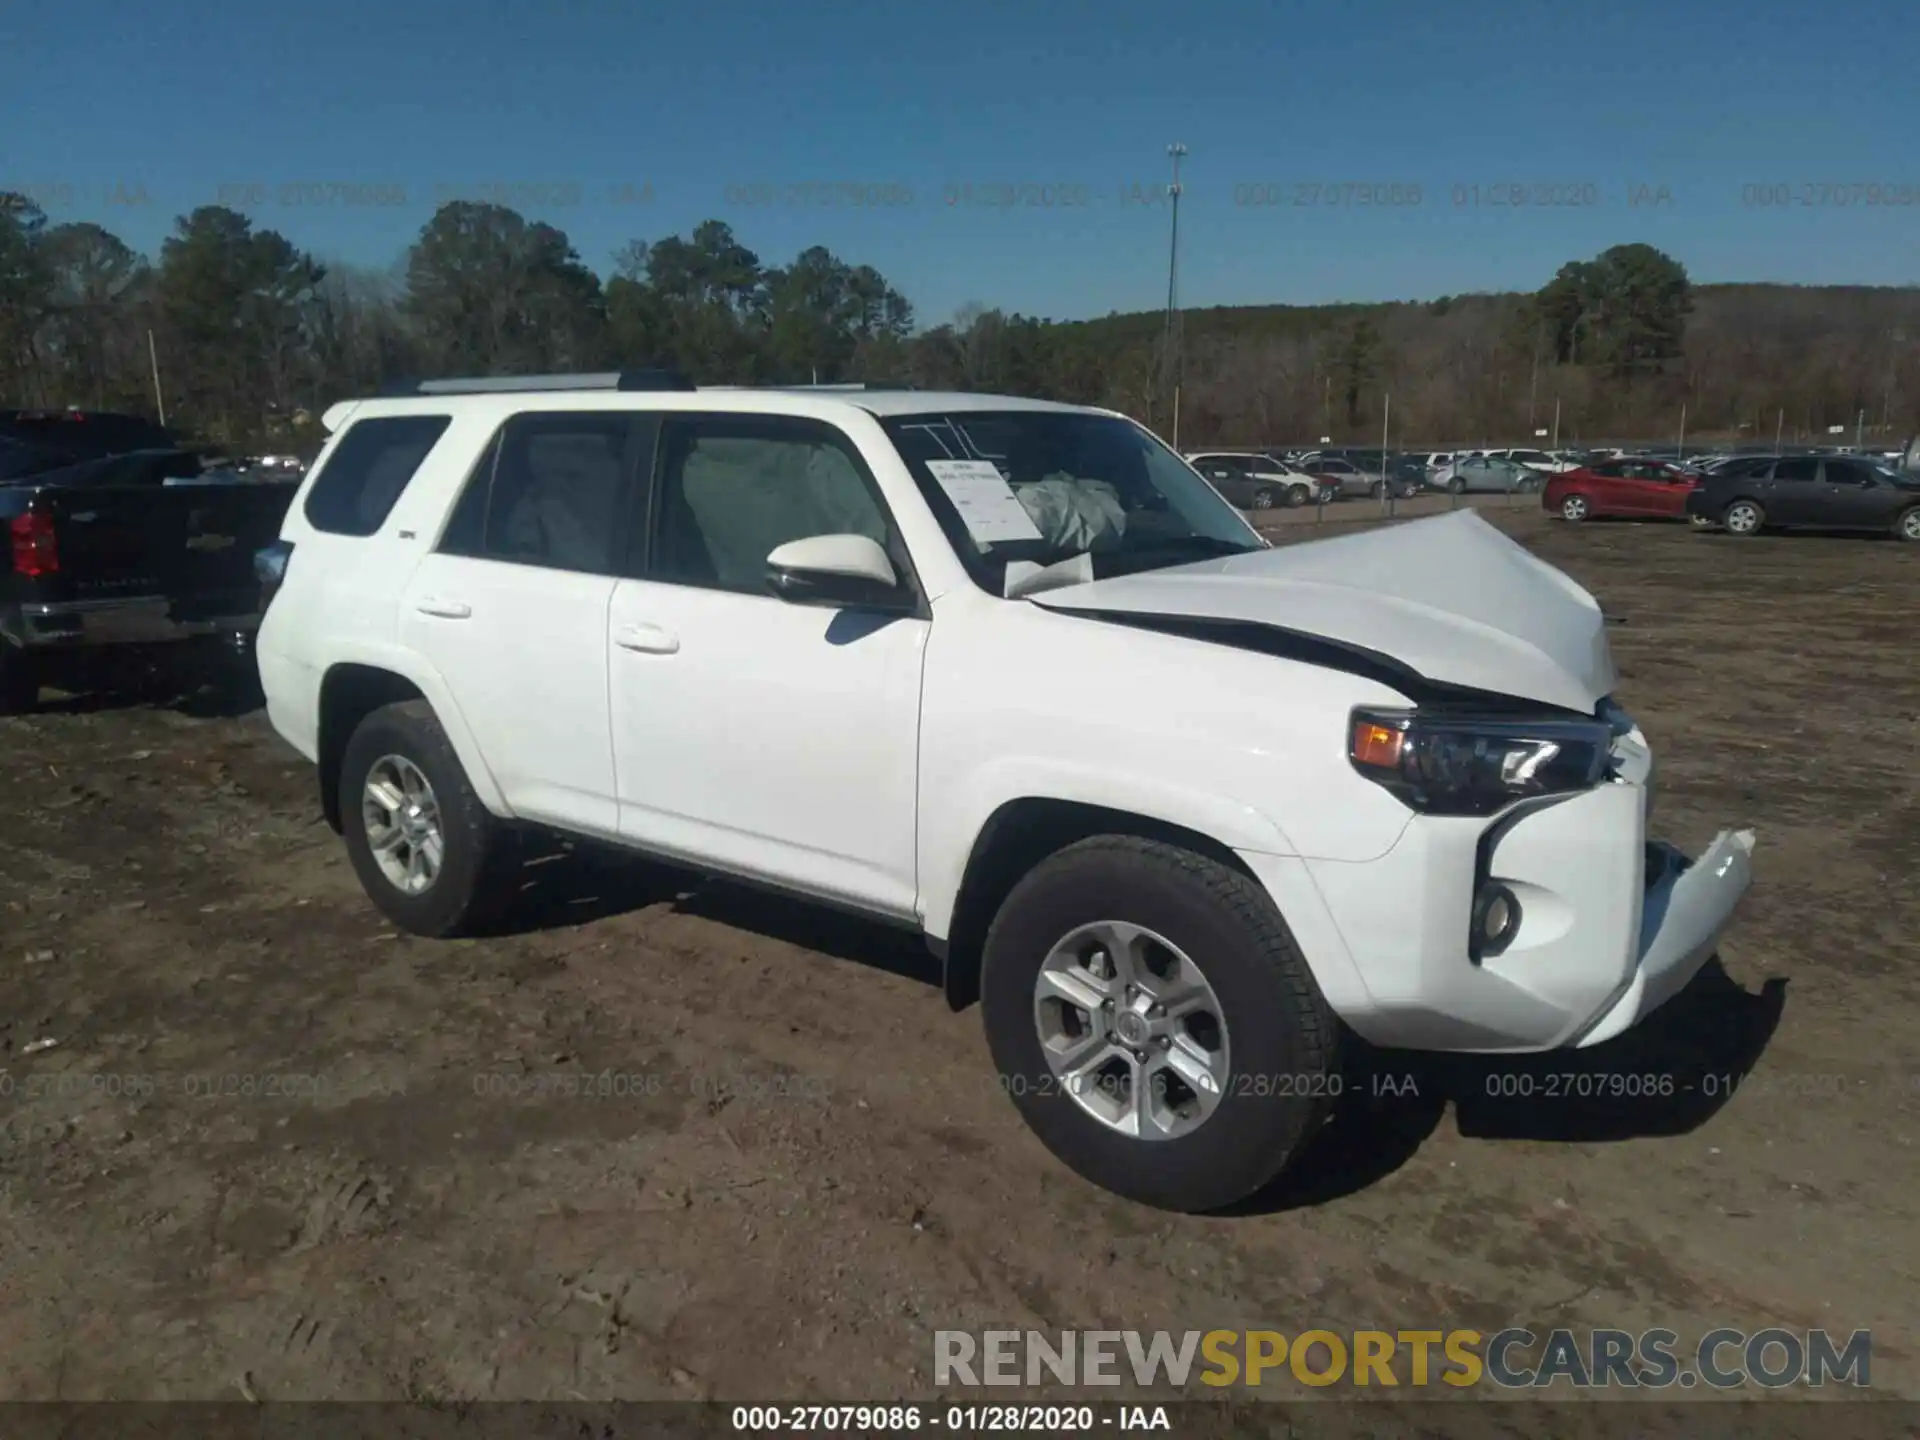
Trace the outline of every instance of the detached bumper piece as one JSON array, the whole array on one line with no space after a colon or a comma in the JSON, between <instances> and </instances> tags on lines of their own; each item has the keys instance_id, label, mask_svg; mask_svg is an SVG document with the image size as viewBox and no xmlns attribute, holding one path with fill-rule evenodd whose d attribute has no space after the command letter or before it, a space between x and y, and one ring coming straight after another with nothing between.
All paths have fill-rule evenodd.
<instances>
[{"instance_id":1,"label":"detached bumper piece","mask_svg":"<svg viewBox=\"0 0 1920 1440\"><path fill-rule=\"evenodd\" d=\"M1638 965L1625 991L1577 1043L1581 1048L1602 1043L1626 1031L1681 990L1709 959L1751 883L1751 855L1755 841L1753 830L1723 831L1701 856L1691 862L1671 845L1652 844L1647 847L1646 892L1642 912Z\"/></svg>"},{"instance_id":2,"label":"detached bumper piece","mask_svg":"<svg viewBox=\"0 0 1920 1440\"><path fill-rule=\"evenodd\" d=\"M248 638L259 624L258 614L208 615L183 613L178 605L163 596L20 606L18 642L28 648L163 643L205 637L223 637L245 653Z\"/></svg>"}]
</instances>

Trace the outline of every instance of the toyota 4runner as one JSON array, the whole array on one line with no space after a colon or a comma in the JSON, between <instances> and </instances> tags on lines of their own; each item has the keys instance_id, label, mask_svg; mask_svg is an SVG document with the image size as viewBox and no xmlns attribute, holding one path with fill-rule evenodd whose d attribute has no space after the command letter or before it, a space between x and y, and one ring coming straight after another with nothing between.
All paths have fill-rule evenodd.
<instances>
[{"instance_id":1,"label":"toyota 4runner","mask_svg":"<svg viewBox=\"0 0 1920 1440\"><path fill-rule=\"evenodd\" d=\"M1654 766L1643 734L1618 707L1603 615L1590 595L1468 511L1276 550L1178 456L1130 418L1094 409L1005 397L870 390L695 388L667 374L437 381L328 411L329 440L259 567L271 594L257 652L272 724L318 767L321 802L372 901L402 929L433 937L485 927L515 896L515 834L550 828L858 911L925 935L957 1005L976 998L1011 1101L1054 1154L1095 1183L1164 1208L1207 1210L1245 1197L1276 1175L1327 1114L1343 1033L1390 1046L1496 1053L1594 1045L1622 1033L1682 987L1710 954L1749 882L1750 831L1726 831L1695 861L1647 839Z\"/></svg>"}]
</instances>

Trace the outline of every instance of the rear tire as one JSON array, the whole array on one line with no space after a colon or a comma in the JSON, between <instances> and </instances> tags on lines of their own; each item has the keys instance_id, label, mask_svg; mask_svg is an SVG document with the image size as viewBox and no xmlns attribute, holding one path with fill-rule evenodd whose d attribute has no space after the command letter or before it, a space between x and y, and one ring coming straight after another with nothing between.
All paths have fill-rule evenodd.
<instances>
[{"instance_id":1,"label":"rear tire","mask_svg":"<svg viewBox=\"0 0 1920 1440\"><path fill-rule=\"evenodd\" d=\"M38 666L34 656L24 649L0 641L0 716L26 714L37 708L40 686Z\"/></svg>"},{"instance_id":2,"label":"rear tire","mask_svg":"<svg viewBox=\"0 0 1920 1440\"><path fill-rule=\"evenodd\" d=\"M1730 534L1742 537L1750 537L1759 533L1765 523L1765 512L1757 502L1741 498L1727 506L1721 517L1722 527Z\"/></svg>"},{"instance_id":3,"label":"rear tire","mask_svg":"<svg viewBox=\"0 0 1920 1440\"><path fill-rule=\"evenodd\" d=\"M339 799L343 830L351 862L370 899L398 928L433 939L483 930L507 912L515 894L512 871L516 850L511 832L480 803L445 732L426 700L413 700L385 706L365 717L348 741L341 765ZM371 800L370 786L405 774L410 767L427 785L424 797L432 814L440 851L432 876L418 890L403 889L376 855L368 824L381 822L379 803ZM403 839L393 849L417 848ZM429 841L417 847L431 853Z\"/></svg>"},{"instance_id":4,"label":"rear tire","mask_svg":"<svg viewBox=\"0 0 1920 1440\"><path fill-rule=\"evenodd\" d=\"M1108 835L1081 841L1046 859L1015 886L992 923L983 953L981 1000L986 1033L1003 1085L1035 1135L1057 1158L1094 1184L1147 1205L1184 1212L1209 1211L1244 1199L1270 1182L1325 1119L1339 1085L1337 1025L1280 914L1265 891L1244 873L1185 849L1137 837ZM1109 1106L1136 1087L1102 1071L1102 1084L1073 1087L1050 1065L1041 1017L1059 1013L1055 990L1043 1005L1037 986L1076 932L1104 924L1153 932L1142 954L1176 962L1175 975L1197 973L1217 1011L1218 1029L1209 1032L1206 1012L1162 1024L1185 1025L1187 1037L1214 1035L1219 1072L1211 1111L1164 1138L1140 1139L1090 1112L1088 1095ZM1148 1111L1204 1110L1203 1097L1163 1071L1141 1090ZM1149 1069L1181 1041L1140 1041ZM1097 1026L1116 1022L1089 1009L1082 1013ZM1115 1050L1123 1074L1128 1056Z\"/></svg>"},{"instance_id":5,"label":"rear tire","mask_svg":"<svg viewBox=\"0 0 1920 1440\"><path fill-rule=\"evenodd\" d=\"M1466 490L1465 480L1456 476L1449 480L1446 488L1454 495L1463 494Z\"/></svg>"},{"instance_id":6,"label":"rear tire","mask_svg":"<svg viewBox=\"0 0 1920 1440\"><path fill-rule=\"evenodd\" d=\"M1271 489L1263 488L1256 490L1252 498L1251 508L1255 510L1268 510L1274 507L1274 498Z\"/></svg>"},{"instance_id":7,"label":"rear tire","mask_svg":"<svg viewBox=\"0 0 1920 1440\"><path fill-rule=\"evenodd\" d=\"M1287 492L1287 503L1290 508L1301 508L1308 504L1312 497L1307 487L1302 485L1292 485Z\"/></svg>"},{"instance_id":8,"label":"rear tire","mask_svg":"<svg viewBox=\"0 0 1920 1440\"><path fill-rule=\"evenodd\" d=\"M1590 504L1586 497L1578 495L1570 495L1563 500L1560 509L1563 519L1571 523L1580 523L1590 518L1591 512Z\"/></svg>"},{"instance_id":9,"label":"rear tire","mask_svg":"<svg viewBox=\"0 0 1920 1440\"><path fill-rule=\"evenodd\" d=\"M1895 537L1910 543L1920 542L1920 505L1905 510L1898 518L1894 528Z\"/></svg>"}]
</instances>

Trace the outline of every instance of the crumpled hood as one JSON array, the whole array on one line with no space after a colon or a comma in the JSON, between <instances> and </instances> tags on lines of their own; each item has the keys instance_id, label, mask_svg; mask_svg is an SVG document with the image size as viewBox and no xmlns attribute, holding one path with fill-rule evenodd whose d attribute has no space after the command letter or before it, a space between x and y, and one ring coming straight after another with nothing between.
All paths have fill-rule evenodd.
<instances>
[{"instance_id":1,"label":"crumpled hood","mask_svg":"<svg viewBox=\"0 0 1920 1440\"><path fill-rule=\"evenodd\" d=\"M1590 594L1467 509L1363 533L1076 585L1035 594L1031 602L1057 611L1167 616L1259 624L1376 653L1438 684L1471 688L1590 713L1617 682L1601 609Z\"/></svg>"}]
</instances>

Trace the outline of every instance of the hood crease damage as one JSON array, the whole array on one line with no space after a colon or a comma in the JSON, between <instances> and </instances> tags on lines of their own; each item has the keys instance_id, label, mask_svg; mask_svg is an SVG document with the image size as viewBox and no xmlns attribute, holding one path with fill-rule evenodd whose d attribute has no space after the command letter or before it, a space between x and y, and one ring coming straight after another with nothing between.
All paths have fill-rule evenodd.
<instances>
[{"instance_id":1,"label":"hood crease damage","mask_svg":"<svg viewBox=\"0 0 1920 1440\"><path fill-rule=\"evenodd\" d=\"M1468 510L1352 535L1074 585L1028 597L1045 608L1274 653L1375 679L1416 699L1509 697L1588 715L1612 692L1617 678L1606 637L1606 620L1594 596Z\"/></svg>"}]
</instances>

